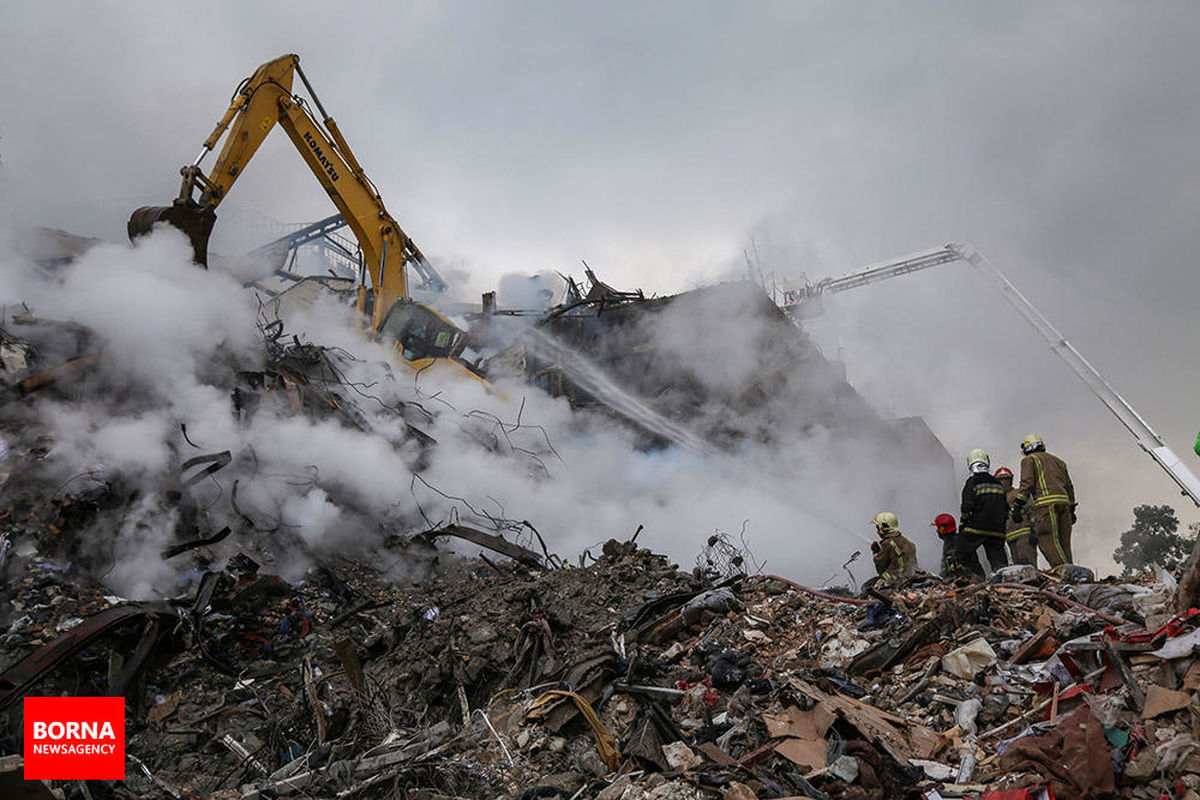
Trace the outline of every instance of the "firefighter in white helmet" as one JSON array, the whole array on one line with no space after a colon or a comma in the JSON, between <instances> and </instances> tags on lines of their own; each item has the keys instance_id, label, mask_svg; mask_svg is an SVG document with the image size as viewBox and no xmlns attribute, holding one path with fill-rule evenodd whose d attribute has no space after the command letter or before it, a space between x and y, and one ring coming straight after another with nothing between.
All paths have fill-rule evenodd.
<instances>
[{"instance_id":1,"label":"firefighter in white helmet","mask_svg":"<svg viewBox=\"0 0 1200 800\"><path fill-rule=\"evenodd\" d=\"M984 450L975 448L967 456L969 475L963 487L961 503L958 561L966 572L978 578L983 578L984 574L977 552L982 544L992 571L1008 565L1007 553L1005 547L1006 519L1008 515L1008 505L1002 485L990 472L990 458Z\"/></svg>"}]
</instances>

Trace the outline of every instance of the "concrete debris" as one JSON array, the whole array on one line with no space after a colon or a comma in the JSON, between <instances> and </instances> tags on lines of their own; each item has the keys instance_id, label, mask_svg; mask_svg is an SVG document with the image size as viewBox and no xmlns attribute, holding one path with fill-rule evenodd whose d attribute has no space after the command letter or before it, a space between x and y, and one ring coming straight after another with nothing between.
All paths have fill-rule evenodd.
<instances>
[{"instance_id":1,"label":"concrete debris","mask_svg":"<svg viewBox=\"0 0 1200 800\"><path fill-rule=\"evenodd\" d=\"M757 795L752 788L745 784L733 780L725 790L722 796L722 800L757 800Z\"/></svg>"},{"instance_id":2,"label":"concrete debris","mask_svg":"<svg viewBox=\"0 0 1200 800\"><path fill-rule=\"evenodd\" d=\"M826 638L822 645L818 665L823 669L841 669L846 667L853 658L870 648L870 642L846 625L839 625L834 630L832 634Z\"/></svg>"},{"instance_id":3,"label":"concrete debris","mask_svg":"<svg viewBox=\"0 0 1200 800\"><path fill-rule=\"evenodd\" d=\"M663 754L669 767L673 770L681 771L697 767L706 762L704 758L697 755L683 742L671 742L662 746Z\"/></svg>"}]
</instances>

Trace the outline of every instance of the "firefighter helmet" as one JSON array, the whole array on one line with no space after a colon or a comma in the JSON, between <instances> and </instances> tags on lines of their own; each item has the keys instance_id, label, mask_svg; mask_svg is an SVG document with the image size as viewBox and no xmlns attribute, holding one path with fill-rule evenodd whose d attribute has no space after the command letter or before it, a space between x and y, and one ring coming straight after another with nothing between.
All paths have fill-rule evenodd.
<instances>
[{"instance_id":1,"label":"firefighter helmet","mask_svg":"<svg viewBox=\"0 0 1200 800\"><path fill-rule=\"evenodd\" d=\"M1029 454L1033 452L1045 449L1044 441L1040 435L1031 432L1021 441L1021 450L1023 454Z\"/></svg>"},{"instance_id":2,"label":"firefighter helmet","mask_svg":"<svg viewBox=\"0 0 1200 800\"><path fill-rule=\"evenodd\" d=\"M885 511L879 513L872 519L878 533L882 535L889 532L898 530L898 519L894 513Z\"/></svg>"},{"instance_id":3,"label":"firefighter helmet","mask_svg":"<svg viewBox=\"0 0 1200 800\"><path fill-rule=\"evenodd\" d=\"M990 459L986 451L979 448L975 448L968 453L967 460L968 468L973 472L986 472L990 465Z\"/></svg>"},{"instance_id":4,"label":"firefighter helmet","mask_svg":"<svg viewBox=\"0 0 1200 800\"><path fill-rule=\"evenodd\" d=\"M999 467L994 473L994 477L999 479L1006 478L1013 479L1013 472L1009 468L1005 467Z\"/></svg>"},{"instance_id":5,"label":"firefighter helmet","mask_svg":"<svg viewBox=\"0 0 1200 800\"><path fill-rule=\"evenodd\" d=\"M956 532L956 523L953 515L947 513L943 513L936 516L932 524L936 529L939 536L945 536Z\"/></svg>"}]
</instances>

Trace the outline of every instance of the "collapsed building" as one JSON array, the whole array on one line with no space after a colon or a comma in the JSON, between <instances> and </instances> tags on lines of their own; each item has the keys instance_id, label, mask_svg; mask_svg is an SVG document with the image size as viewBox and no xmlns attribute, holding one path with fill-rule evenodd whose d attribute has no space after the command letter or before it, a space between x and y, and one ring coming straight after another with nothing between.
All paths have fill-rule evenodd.
<instances>
[{"instance_id":1,"label":"collapsed building","mask_svg":"<svg viewBox=\"0 0 1200 800\"><path fill-rule=\"evenodd\" d=\"M953 504L953 461L921 419L884 420L757 285L733 282L659 299L567 279L566 298L549 309L451 308L435 296L447 286L388 210L292 53L262 64L238 86L169 205L138 208L127 223L133 251L49 230L24 255L42 268L0 312L0 792L33 798L562 797L608 800L980 798L1200 797L1196 567L1119 584L1074 567L1055 577L1021 565L974 583L919 573L895 585L859 589L851 569L869 514L884 505L915 521ZM235 265L207 252L218 206L277 123L342 214L289 231ZM124 780L22 781L20 700L40 694L123 697L127 725ZM745 537L713 529L714 520L765 503L786 511L767 535L788 542L809 573L840 564L853 585L812 588L764 571ZM791 292L810 309L822 294L957 260L987 266L979 254L952 246ZM1136 436L1184 488L1199 484L1148 427ZM1032 307L1020 309L1069 360L1079 355ZM301 273L297 249L317 246L316 274ZM643 545L670 542L674 560ZM1121 400L1096 374L1102 400ZM232 278L247 263L268 273Z\"/></svg>"},{"instance_id":2,"label":"collapsed building","mask_svg":"<svg viewBox=\"0 0 1200 800\"><path fill-rule=\"evenodd\" d=\"M491 359L492 370L514 370L551 395L566 397L575 408L600 408L642 431L650 443L673 443L735 453L746 446L791 447L815 436L872 443L879 472L907 477L890 483L890 493L880 501L910 520L928 515L931 497L954 509L956 476L953 458L921 417L886 420L847 381L843 364L828 360L796 320L784 313L757 284L749 280L719 284L664 297L646 298L641 291L620 292L601 282L589 269L590 289L585 293L570 279L564 299L539 317L532 329L518 332L517 342ZM480 324L486 331L489 315L483 314Z\"/></svg>"},{"instance_id":3,"label":"collapsed building","mask_svg":"<svg viewBox=\"0 0 1200 800\"><path fill-rule=\"evenodd\" d=\"M1173 596L1171 575L1067 585L1029 568L1014 568L987 584L953 584L923 573L889 591L812 590L757 571L755 555L736 537L694 530L695 563L678 564L638 544L639 533L567 554L532 521L444 495L430 466L446 448L475 448L491 467L544 475L556 468L553 444L534 424L456 408L346 351L302 339L281 320L262 317L255 348L215 347L193 376L222 397L229 429L212 419L158 428L174 455L154 470L93 463L70 450L105 432L100 426L67 443L53 416L92 406L120 426L165 400L134 390L115 345L84 326L9 308L2 331L5 466L0 486L0 749L0 785L8 796L51 797L577 797L609 800L796 797L872 800L903 797L1190 797L1197 789L1195 614ZM795 447L818 436L882 442L875 467L900 474L922 467L950 487L953 464L923 422L884 420L753 283L724 284L661 299L613 291L594 280L590 290L523 321L480 310L467 327L488 373L509 370L571 404L579 418L621 425L639 448L733 459L753 446ZM125 781L21 781L20 699L55 694L124 695L129 716ZM412 495L403 503L375 500L365 488L270 451L260 434L302 418L301 437L343 430L398 454ZM336 525L370 546L322 543L291 510L298 503L337 511ZM147 595L122 596L113 583L133 563L168 565L170 581ZM235 436L239 447L204 449L222 436Z\"/></svg>"}]
</instances>

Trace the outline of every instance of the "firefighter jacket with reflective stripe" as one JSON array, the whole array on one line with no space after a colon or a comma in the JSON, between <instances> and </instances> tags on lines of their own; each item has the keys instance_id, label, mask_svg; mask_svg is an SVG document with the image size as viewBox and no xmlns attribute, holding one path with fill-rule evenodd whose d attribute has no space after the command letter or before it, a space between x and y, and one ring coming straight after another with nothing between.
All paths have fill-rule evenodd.
<instances>
[{"instance_id":1,"label":"firefighter jacket with reflective stripe","mask_svg":"<svg viewBox=\"0 0 1200 800\"><path fill-rule=\"evenodd\" d=\"M1057 504L1076 504L1075 495L1066 464L1059 458L1047 452L1037 451L1023 457L1021 464L1021 474L1019 487L1015 501L1022 504L1031 503L1035 507Z\"/></svg>"},{"instance_id":2,"label":"firefighter jacket with reflective stripe","mask_svg":"<svg viewBox=\"0 0 1200 800\"><path fill-rule=\"evenodd\" d=\"M881 539L879 551L873 557L877 571L884 582L890 583L915 574L918 568L915 545L898 531L884 535Z\"/></svg>"},{"instance_id":3,"label":"firefighter jacket with reflective stripe","mask_svg":"<svg viewBox=\"0 0 1200 800\"><path fill-rule=\"evenodd\" d=\"M1006 539L1009 541L1031 534L1032 530L1028 516L1023 517L1022 522L1014 522L1010 517L1007 518ZM1006 498L1011 508L1017 493L1017 487L1011 487L1006 490Z\"/></svg>"},{"instance_id":4,"label":"firefighter jacket with reflective stripe","mask_svg":"<svg viewBox=\"0 0 1200 800\"><path fill-rule=\"evenodd\" d=\"M1006 530L1006 520L1008 513L1008 504L1003 487L998 479L986 472L970 474L964 485L962 496L962 505L960 519L960 528L962 532L1004 537Z\"/></svg>"}]
</instances>

